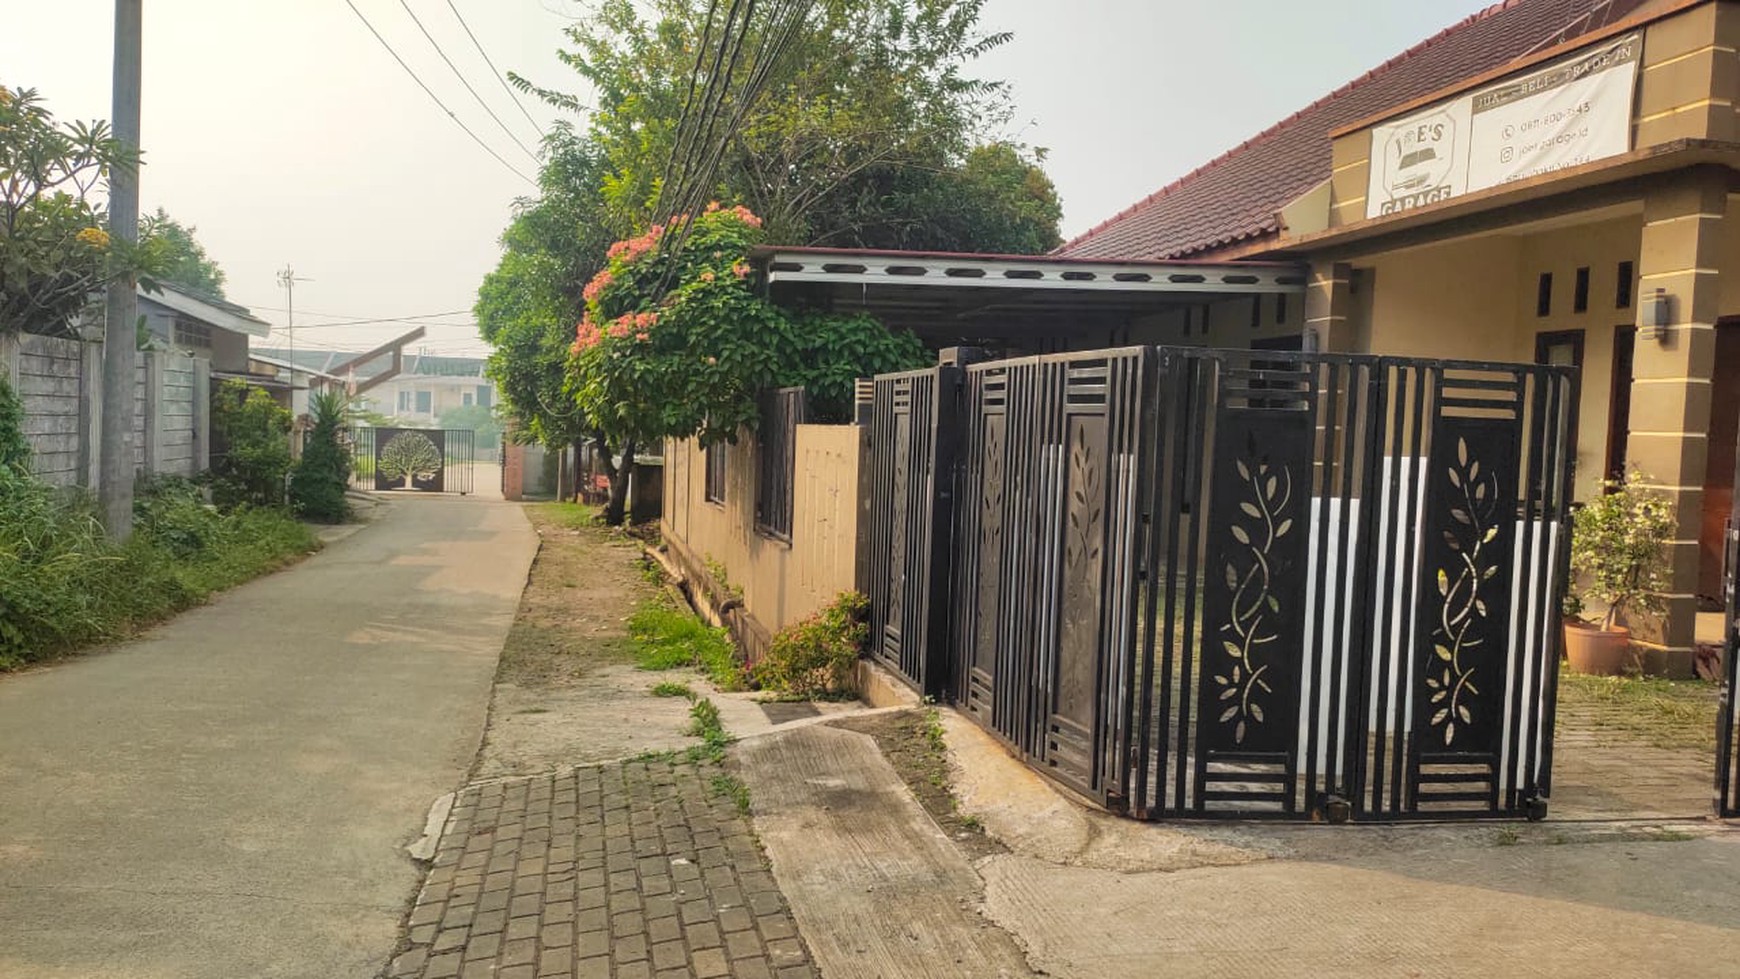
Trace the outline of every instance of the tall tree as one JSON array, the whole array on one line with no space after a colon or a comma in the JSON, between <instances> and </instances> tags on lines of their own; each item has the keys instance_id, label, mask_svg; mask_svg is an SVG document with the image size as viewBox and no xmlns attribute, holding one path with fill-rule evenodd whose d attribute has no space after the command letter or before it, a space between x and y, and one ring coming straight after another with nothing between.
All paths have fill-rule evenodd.
<instances>
[{"instance_id":1,"label":"tall tree","mask_svg":"<svg viewBox=\"0 0 1740 979\"><path fill-rule=\"evenodd\" d=\"M110 241L99 188L114 169L137 167L138 157L112 137L106 122L57 121L34 90L0 87L0 331L68 334L93 297L117 279L130 275L146 277L153 271L148 236L135 249Z\"/></svg>"},{"instance_id":2,"label":"tall tree","mask_svg":"<svg viewBox=\"0 0 1740 979\"><path fill-rule=\"evenodd\" d=\"M852 362L824 344L796 355L784 344L778 362L739 371L730 397L700 392L695 383L720 371L688 361L699 347L691 342L657 346L661 356L603 357L615 342L574 353L575 326L588 312L584 288L606 265L609 242L633 238L676 209L698 214L709 199L746 204L765 219L765 240L787 244L1030 253L1057 245L1061 208L1037 152L997 138L1010 113L1003 84L971 77L972 62L1009 39L977 27L984 0L772 0L759 9L806 12L801 22L763 16L726 45L720 36L730 4L699 0L604 0L591 15L566 29L570 47L558 55L591 90L587 100L513 76L514 84L563 109L587 114L583 129L560 124L545 142L538 197L518 202L499 266L484 280L475 309L482 334L494 347L489 370L526 436L556 447L588 441L599 447L616 490L623 481L610 463L639 440L697 432L723 438L754 403L748 380L802 383L827 392L874 364ZM910 359L910 350L856 341L887 334L872 322L840 321L799 311L793 318L743 295L744 309L765 320L768 329L733 348L745 359L755 355L755 341L790 333L841 341L845 349L878 351L877 363ZM677 294L662 274L635 302L658 304ZM676 318L661 335L699 337ZM643 394L655 376L672 395L649 399ZM789 36L774 33L786 22L797 26Z\"/></svg>"},{"instance_id":3,"label":"tall tree","mask_svg":"<svg viewBox=\"0 0 1740 979\"><path fill-rule=\"evenodd\" d=\"M503 256L496 268L484 278L474 310L482 338L493 346L486 370L499 387L507 408L521 424L519 436L556 448L576 446L595 436L566 389L568 356L584 306L582 290L604 263L606 250L614 237L603 216L606 172L596 147L560 123L545 141L539 197L519 202L512 222L502 237Z\"/></svg>"},{"instance_id":4,"label":"tall tree","mask_svg":"<svg viewBox=\"0 0 1740 979\"><path fill-rule=\"evenodd\" d=\"M155 239L159 263L157 280L179 286L199 294L221 299L224 295L225 274L195 237L197 227L182 224L159 207L154 214L146 217L141 234Z\"/></svg>"},{"instance_id":5,"label":"tall tree","mask_svg":"<svg viewBox=\"0 0 1740 979\"><path fill-rule=\"evenodd\" d=\"M560 54L594 92L586 134L607 173L602 217L620 237L652 224L656 202L671 203L676 184L710 153L718 157L713 182L680 204L696 207L707 198L743 202L764 219L770 242L1000 252L1043 250L1056 244L1061 207L1036 153L997 138L1009 115L1006 86L969 75L973 61L1006 42L1011 35L978 30L984 0L817 0L783 56L759 65L767 23L752 24L738 57L723 57L712 102L690 85L705 38L716 42L725 4L688 0L655 0L646 12L630 0L605 0L594 15L566 28L572 49ZM982 224L951 216L962 207L953 185L962 185L978 199L1028 202ZM558 107L579 108L581 99L555 88L541 88L516 80ZM739 103L748 71L766 68L758 102ZM695 131L694 117L709 117L715 125Z\"/></svg>"}]
</instances>

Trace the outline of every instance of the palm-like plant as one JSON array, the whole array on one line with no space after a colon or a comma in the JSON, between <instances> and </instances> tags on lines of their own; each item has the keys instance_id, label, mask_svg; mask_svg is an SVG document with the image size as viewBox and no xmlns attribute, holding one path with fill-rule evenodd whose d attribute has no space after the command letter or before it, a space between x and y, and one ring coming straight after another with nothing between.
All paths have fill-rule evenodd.
<instances>
[{"instance_id":1,"label":"palm-like plant","mask_svg":"<svg viewBox=\"0 0 1740 979\"><path fill-rule=\"evenodd\" d=\"M336 522L348 518L350 510L345 495L351 472L352 457L346 434L352 415L352 404L345 392L335 389L326 389L314 393L309 400L309 414L312 424L305 438L302 457L292 476L291 489L292 504L299 514L314 520Z\"/></svg>"}]
</instances>

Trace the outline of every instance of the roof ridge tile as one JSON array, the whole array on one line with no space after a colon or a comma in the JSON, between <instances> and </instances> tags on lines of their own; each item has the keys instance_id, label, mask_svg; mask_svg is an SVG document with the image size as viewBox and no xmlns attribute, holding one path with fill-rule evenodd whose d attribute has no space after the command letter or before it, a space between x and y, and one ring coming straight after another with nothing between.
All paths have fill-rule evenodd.
<instances>
[{"instance_id":1,"label":"roof ridge tile","mask_svg":"<svg viewBox=\"0 0 1740 979\"><path fill-rule=\"evenodd\" d=\"M1549 10L1556 0L1500 0L1453 23L1375 66L1235 146L1214 157L1054 249L1051 254L1063 254L1090 242L1133 215L1145 210L1226 164L1231 159L1273 140L1308 114L1343 98L1435 48L1460 37L1466 31L1503 13L1535 4L1541 4L1543 11ZM1559 23L1555 30L1561 32L1573 30L1580 19L1586 22L1597 7L1608 7L1610 11L1615 0L1593 0L1588 5ZM1271 217L1253 221L1257 229L1274 222ZM1496 63L1507 64L1523 54L1517 54ZM1568 3L1574 6L1584 0L1560 0L1561 5ZM1238 232L1222 232L1244 235L1252 233L1248 227Z\"/></svg>"}]
</instances>

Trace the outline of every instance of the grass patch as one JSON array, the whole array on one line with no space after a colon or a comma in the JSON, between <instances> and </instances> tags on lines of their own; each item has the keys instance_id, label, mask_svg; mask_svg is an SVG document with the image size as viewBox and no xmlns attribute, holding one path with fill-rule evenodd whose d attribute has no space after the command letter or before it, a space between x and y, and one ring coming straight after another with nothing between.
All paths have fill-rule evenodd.
<instances>
[{"instance_id":1,"label":"grass patch","mask_svg":"<svg viewBox=\"0 0 1740 979\"><path fill-rule=\"evenodd\" d=\"M642 605L630 619L628 630L637 664L642 670L659 671L690 667L699 668L721 690L743 690L747 682L734 647L725 630L709 627L686 608L679 608L666 596L660 595Z\"/></svg>"},{"instance_id":2,"label":"grass patch","mask_svg":"<svg viewBox=\"0 0 1740 979\"><path fill-rule=\"evenodd\" d=\"M746 816L750 814L751 802L748 786L734 775L727 773L718 773L712 779L710 785L714 794L728 797L733 801L739 813Z\"/></svg>"},{"instance_id":3,"label":"grass patch","mask_svg":"<svg viewBox=\"0 0 1740 979\"><path fill-rule=\"evenodd\" d=\"M690 710L691 724L687 732L691 736L701 739L702 744L689 750L689 756L695 760L722 761L724 750L733 740L723 727L717 705L707 698L701 698L693 702Z\"/></svg>"},{"instance_id":4,"label":"grass patch","mask_svg":"<svg viewBox=\"0 0 1740 979\"><path fill-rule=\"evenodd\" d=\"M542 521L560 529L574 530L597 525L599 513L597 508L584 504L564 502L547 503L531 504L528 508L536 512Z\"/></svg>"},{"instance_id":5,"label":"grass patch","mask_svg":"<svg viewBox=\"0 0 1740 979\"><path fill-rule=\"evenodd\" d=\"M1679 681L1659 679L1591 676L1563 670L1560 677L1559 705L1562 710L1576 710L1596 715L1604 732L1642 741L1656 747L1670 750L1691 749L1713 752L1715 748L1715 719L1720 691L1718 684L1702 681Z\"/></svg>"},{"instance_id":6,"label":"grass patch","mask_svg":"<svg viewBox=\"0 0 1740 979\"><path fill-rule=\"evenodd\" d=\"M687 684L671 681L663 681L653 686L650 691L651 696L663 698L682 697L694 700L695 695L692 689Z\"/></svg>"},{"instance_id":7,"label":"grass patch","mask_svg":"<svg viewBox=\"0 0 1740 979\"><path fill-rule=\"evenodd\" d=\"M210 595L282 566L320 547L312 531L283 510L241 507L226 513L206 504L197 487L184 480L160 480L142 485L136 499L134 536L119 544L105 534L88 497L54 491L8 469L0 471L0 671L51 658L90 644L122 638L206 600Z\"/></svg>"}]
</instances>

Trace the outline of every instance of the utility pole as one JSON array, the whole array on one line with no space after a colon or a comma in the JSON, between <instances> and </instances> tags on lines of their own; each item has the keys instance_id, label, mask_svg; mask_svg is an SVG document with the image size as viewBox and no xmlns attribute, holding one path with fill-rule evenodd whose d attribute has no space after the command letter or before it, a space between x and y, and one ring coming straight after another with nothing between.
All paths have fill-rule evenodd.
<instances>
[{"instance_id":1,"label":"utility pole","mask_svg":"<svg viewBox=\"0 0 1740 979\"><path fill-rule=\"evenodd\" d=\"M286 298L288 353L287 359L292 366L290 377L292 410L296 411L295 398L295 378L297 373L295 361L294 314L293 292L297 282L314 280L296 276L292 266L288 263L277 275L278 284L285 290Z\"/></svg>"},{"instance_id":2,"label":"utility pole","mask_svg":"<svg viewBox=\"0 0 1740 979\"><path fill-rule=\"evenodd\" d=\"M135 278L130 274L111 283L107 289L103 360L99 474L99 500L105 526L116 540L131 537L135 470L133 457L134 379L138 309ZM116 0L112 84L112 133L129 152L137 154L140 144L141 69L142 57L142 0ZM138 242L139 172L137 162L132 166L115 167L110 174L109 217L112 246L120 250Z\"/></svg>"}]
</instances>

